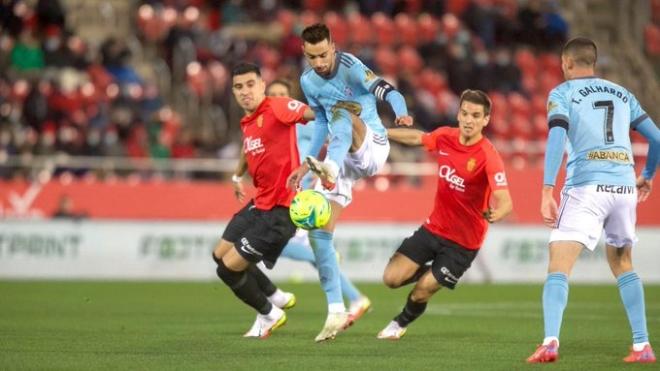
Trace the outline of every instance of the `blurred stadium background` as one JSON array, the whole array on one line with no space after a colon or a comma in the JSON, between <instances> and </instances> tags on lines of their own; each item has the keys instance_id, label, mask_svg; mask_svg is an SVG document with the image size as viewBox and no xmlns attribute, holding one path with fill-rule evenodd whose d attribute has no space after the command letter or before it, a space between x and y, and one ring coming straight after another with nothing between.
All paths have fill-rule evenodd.
<instances>
[{"instance_id":1,"label":"blurred stadium background","mask_svg":"<svg viewBox=\"0 0 660 371\"><path fill-rule=\"evenodd\" d=\"M542 227L538 210L546 132L546 95L562 79L558 51L565 39L579 35L592 37L599 46L599 74L631 89L657 124L660 118L660 0L335 0L144 0L6 0L0 2L0 277L0 300L12 321L12 303L28 303L22 293L31 292L37 297L54 286L22 286L16 279L99 280L213 280L215 275L210 253L226 222L240 205L233 197L229 182L240 148L240 110L232 99L228 72L238 60L258 62L267 81L285 77L296 84L304 66L298 34L304 26L321 21L329 25L339 49L353 53L403 92L420 130L455 124L458 95L465 88L485 89L493 100L492 120L486 131L505 159L516 210L506 222L493 226L475 267L466 276L467 283L539 283L545 278L548 230ZM358 185L354 200L337 231L337 245L345 272L358 281L377 282L392 251L430 212L436 180L434 160L422 152L393 145L387 171ZM646 283L660 283L660 197L656 190L638 210L640 245L635 251L637 269ZM612 282L602 248L581 258L573 280L591 283ZM318 280L311 267L282 259L271 275L281 282ZM632 133L635 161L644 164L647 144L637 133ZM386 126L393 121L388 105L379 108ZM220 301L234 300L229 291L221 291ZM246 313L237 303L227 313ZM380 291L378 284L365 287Z\"/></svg>"}]
</instances>

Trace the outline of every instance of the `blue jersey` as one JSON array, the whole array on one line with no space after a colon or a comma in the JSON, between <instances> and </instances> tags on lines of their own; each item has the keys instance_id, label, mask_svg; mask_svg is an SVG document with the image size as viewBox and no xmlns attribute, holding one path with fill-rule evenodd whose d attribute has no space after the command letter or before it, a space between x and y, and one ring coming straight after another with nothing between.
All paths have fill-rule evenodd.
<instances>
[{"instance_id":1,"label":"blue jersey","mask_svg":"<svg viewBox=\"0 0 660 371\"><path fill-rule=\"evenodd\" d=\"M359 116L366 125L377 134L386 136L386 130L383 125L378 114L374 90L382 79L377 76L358 59L349 53L337 52L334 69L329 76L325 77L319 75L310 68L304 72L301 78L301 87L307 99L309 106L315 111L317 124L325 124L332 121L333 108L337 106L347 109ZM332 132L331 126L328 131Z\"/></svg>"},{"instance_id":2,"label":"blue jersey","mask_svg":"<svg viewBox=\"0 0 660 371\"><path fill-rule=\"evenodd\" d=\"M568 141L566 145L568 156L565 187L569 187L596 184L627 185L635 185L634 165L629 130L648 118L634 95L621 86L600 78L589 77L568 80L551 91L548 98L548 121L552 127L554 123L568 123L567 131Z\"/></svg>"}]
</instances>

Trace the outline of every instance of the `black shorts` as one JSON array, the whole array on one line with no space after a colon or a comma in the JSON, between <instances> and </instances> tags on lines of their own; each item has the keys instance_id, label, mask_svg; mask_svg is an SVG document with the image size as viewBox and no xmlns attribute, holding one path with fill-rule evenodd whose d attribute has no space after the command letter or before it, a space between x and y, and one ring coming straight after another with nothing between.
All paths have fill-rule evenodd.
<instances>
[{"instance_id":1,"label":"black shorts","mask_svg":"<svg viewBox=\"0 0 660 371\"><path fill-rule=\"evenodd\" d=\"M247 260L255 263L262 260L269 269L273 267L284 247L296 232L296 228L290 219L288 207L277 206L270 210L258 210L251 201L232 217L222 236L223 239L233 243L239 254Z\"/></svg>"},{"instance_id":2,"label":"black shorts","mask_svg":"<svg viewBox=\"0 0 660 371\"><path fill-rule=\"evenodd\" d=\"M422 226L411 236L405 239L396 251L409 258L421 266L425 265L428 262L432 260L431 271L439 284L450 289L454 288L460 278L471 265L477 254L477 250L469 250L454 242L435 235Z\"/></svg>"}]
</instances>

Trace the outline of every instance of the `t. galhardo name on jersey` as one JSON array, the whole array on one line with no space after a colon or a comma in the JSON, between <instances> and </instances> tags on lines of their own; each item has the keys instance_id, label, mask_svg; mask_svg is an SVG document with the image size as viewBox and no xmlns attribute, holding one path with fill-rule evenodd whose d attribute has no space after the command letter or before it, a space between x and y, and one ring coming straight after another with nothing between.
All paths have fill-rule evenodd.
<instances>
[{"instance_id":1,"label":"t. galhardo name on jersey","mask_svg":"<svg viewBox=\"0 0 660 371\"><path fill-rule=\"evenodd\" d=\"M456 170L447 165L442 165L439 169L439 177L445 180L450 184L450 188L454 189L463 193L465 190L464 178L460 177L461 176L456 175Z\"/></svg>"},{"instance_id":2,"label":"t. galhardo name on jersey","mask_svg":"<svg viewBox=\"0 0 660 371\"><path fill-rule=\"evenodd\" d=\"M586 86L578 90L578 91L582 97L586 97L593 93L607 93L617 97L617 98L621 99L623 103L628 103L628 96L620 91L611 87L598 85L592 85L590 86Z\"/></svg>"}]
</instances>

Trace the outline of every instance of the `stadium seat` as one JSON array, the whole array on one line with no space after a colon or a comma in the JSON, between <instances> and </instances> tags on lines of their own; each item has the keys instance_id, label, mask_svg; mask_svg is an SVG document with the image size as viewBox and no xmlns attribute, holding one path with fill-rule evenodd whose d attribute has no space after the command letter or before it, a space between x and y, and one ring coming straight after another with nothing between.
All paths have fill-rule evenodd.
<instances>
[{"instance_id":1,"label":"stadium seat","mask_svg":"<svg viewBox=\"0 0 660 371\"><path fill-rule=\"evenodd\" d=\"M422 59L415 48L407 45L400 48L398 55L398 58L402 72L409 74L416 74L420 71L424 64Z\"/></svg>"},{"instance_id":2,"label":"stadium seat","mask_svg":"<svg viewBox=\"0 0 660 371\"><path fill-rule=\"evenodd\" d=\"M372 15L371 19L371 23L374 31L376 35L376 41L379 46L383 46L390 47L394 45L394 43L398 41L397 35L397 31L391 18L384 14L385 13L377 12Z\"/></svg>"},{"instance_id":3,"label":"stadium seat","mask_svg":"<svg viewBox=\"0 0 660 371\"><path fill-rule=\"evenodd\" d=\"M437 19L433 17L428 14L421 14L418 19L418 27L417 27L419 35L418 35L420 43L428 43L433 41L438 35L440 25Z\"/></svg>"},{"instance_id":4,"label":"stadium seat","mask_svg":"<svg viewBox=\"0 0 660 371\"><path fill-rule=\"evenodd\" d=\"M370 22L364 16L356 12L352 12L354 13L349 14L347 19L349 28L351 31L351 41L358 45L365 45L371 43L373 40L373 31Z\"/></svg>"},{"instance_id":5,"label":"stadium seat","mask_svg":"<svg viewBox=\"0 0 660 371\"><path fill-rule=\"evenodd\" d=\"M333 40L337 45L341 49L347 46L350 31L347 24L345 20L336 13L334 12L327 12L324 16L323 20L330 30L332 35Z\"/></svg>"},{"instance_id":6,"label":"stadium seat","mask_svg":"<svg viewBox=\"0 0 660 371\"><path fill-rule=\"evenodd\" d=\"M408 14L404 13L399 13L394 20L398 34L399 34L400 42L406 45L413 47L417 45L418 39L419 34L417 24Z\"/></svg>"}]
</instances>

